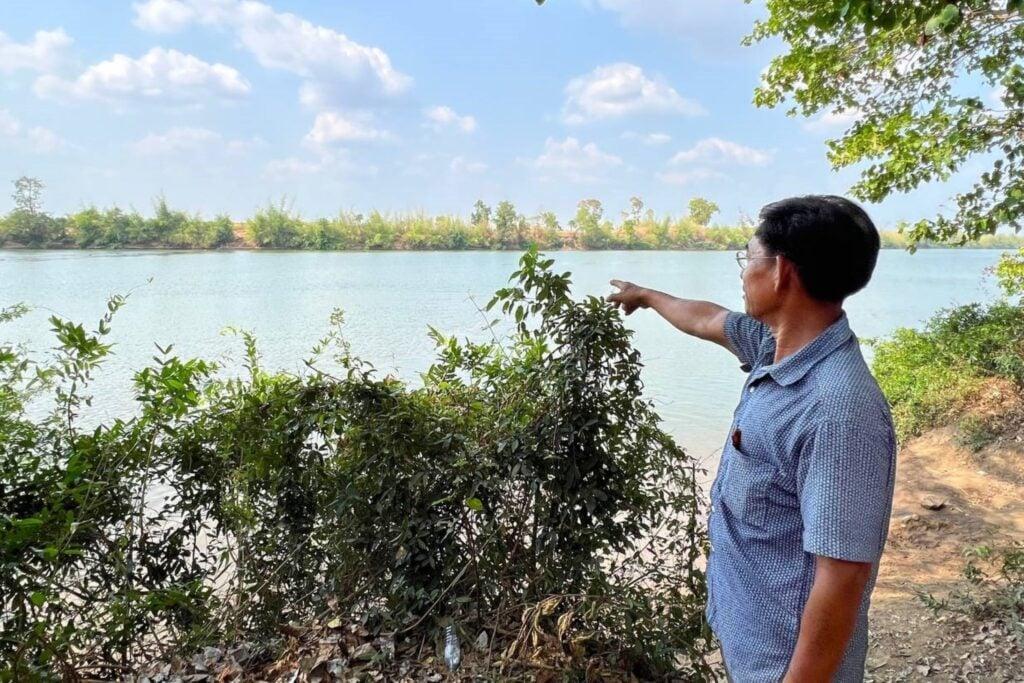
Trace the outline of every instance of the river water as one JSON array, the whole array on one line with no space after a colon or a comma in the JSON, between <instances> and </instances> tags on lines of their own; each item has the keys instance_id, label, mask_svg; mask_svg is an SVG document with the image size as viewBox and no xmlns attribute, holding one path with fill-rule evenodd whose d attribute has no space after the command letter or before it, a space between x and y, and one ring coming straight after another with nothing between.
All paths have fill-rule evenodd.
<instances>
[{"instance_id":1,"label":"river water","mask_svg":"<svg viewBox=\"0 0 1024 683\"><path fill-rule=\"evenodd\" d=\"M416 385L435 354L426 326L479 341L491 337L480 310L517 267L517 252L282 252L0 251L0 306L23 302L34 309L25 317L0 328L0 341L21 343L42 354L55 343L46 318L54 314L94 327L110 294L131 292L127 305L116 315L111 336L116 352L94 385L93 420L132 412L131 373L151 362L156 343L174 345L175 354L219 360L235 368L240 366L241 340L221 332L229 325L255 332L266 367L300 372L311 348L327 329L332 309L345 310L345 333L356 355ZM668 432L712 470L744 378L737 362L725 349L680 334L653 311L641 310L626 319L645 364L642 377ZM996 250L928 250L915 253L883 250L872 283L846 303L852 329L862 338L887 335L900 326L918 327L937 310L956 304L995 299L999 291L986 271L1001 255ZM607 295L611 278L628 280L688 298L708 299L734 309L742 307L738 267L731 252L552 252L557 272L572 271L575 295Z\"/></svg>"}]
</instances>

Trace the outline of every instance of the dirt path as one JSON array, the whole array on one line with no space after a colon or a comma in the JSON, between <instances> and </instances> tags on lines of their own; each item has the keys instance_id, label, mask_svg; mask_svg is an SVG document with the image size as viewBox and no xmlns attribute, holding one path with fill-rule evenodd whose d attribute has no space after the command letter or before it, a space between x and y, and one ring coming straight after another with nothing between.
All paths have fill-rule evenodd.
<instances>
[{"instance_id":1,"label":"dirt path","mask_svg":"<svg viewBox=\"0 0 1024 683\"><path fill-rule=\"evenodd\" d=\"M936 430L909 443L900 453L890 534L873 597L871 616L871 644L866 675L868 681L1024 681L1024 644L1008 635L1008 627L997 620L977 621L947 612L937 615L916 596L918 588L942 598L963 581L964 551L983 545L995 546L1024 539L1024 444L1017 441L989 447L974 455L955 445L952 429Z\"/></svg>"}]
</instances>

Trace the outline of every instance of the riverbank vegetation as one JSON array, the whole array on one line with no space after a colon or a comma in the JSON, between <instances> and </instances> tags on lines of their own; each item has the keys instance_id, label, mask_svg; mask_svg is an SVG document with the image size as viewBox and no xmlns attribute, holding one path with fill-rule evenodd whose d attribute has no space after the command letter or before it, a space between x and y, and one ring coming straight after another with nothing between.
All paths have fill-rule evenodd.
<instances>
[{"instance_id":1,"label":"riverbank vegetation","mask_svg":"<svg viewBox=\"0 0 1024 683\"><path fill-rule=\"evenodd\" d=\"M707 593L700 561L707 547L696 463L665 433L642 390L640 358L617 311L598 298L571 299L569 275L551 272L551 261L530 250L507 286L489 304L515 322L511 338L478 344L432 332L438 356L417 390L377 372L349 352L339 312L301 376L263 370L256 340L242 332L245 375L221 377L216 364L158 347L155 362L134 375L135 415L97 425L83 425L89 383L112 353L107 336L125 299L115 296L94 331L54 316L51 321L58 343L52 357L41 358L10 344L0 350L0 680L124 677L148 665L202 651L203 646L241 644L249 662L275 658L297 629L321 624L333 673L414 661L443 652L442 629L451 624L463 642L466 663L503 680L544 668L601 678L607 670L648 679L708 680L713 643L702 616ZM1 323L25 312L16 307L3 310Z\"/></svg>"},{"instance_id":2,"label":"riverbank vegetation","mask_svg":"<svg viewBox=\"0 0 1024 683\"><path fill-rule=\"evenodd\" d=\"M223 215L210 219L171 208L163 197L156 199L151 217L130 209L90 207L56 218L41 209L42 184L35 178L22 178L15 182L15 208L0 220L0 247L108 249L131 248L178 249L246 248L251 249L360 250L522 250L534 244L541 249L736 250L744 248L754 230L750 220L739 226L708 226L719 208L711 201L698 197L690 201L687 215L658 217L636 197L617 219L609 216L601 202L593 198L581 201L574 217L564 226L553 212L526 217L509 201L501 201L494 209L478 200L468 219L460 216L342 212L331 218L305 219L291 209L286 201L267 204L241 223ZM1024 246L1024 239L1011 235L985 235L967 246L1008 249ZM908 248L913 244L904 233L910 226L900 226L897 231L882 233L884 248ZM946 246L925 241L912 245L920 248Z\"/></svg>"},{"instance_id":3,"label":"riverbank vegetation","mask_svg":"<svg viewBox=\"0 0 1024 683\"><path fill-rule=\"evenodd\" d=\"M899 435L904 440L934 427L957 423L968 440L981 445L1013 426L1016 420L1024 417L1007 410L1015 404L1014 398L1024 396L1024 307L1019 299L1024 293L1016 260L1012 255L1001 260L994 273L1004 294L1003 298L989 305L969 304L938 312L919 330L905 328L897 330L890 338L875 343L873 370L892 407ZM995 388L1002 396L1001 404L986 417L968 408L977 407L983 394Z\"/></svg>"},{"instance_id":4,"label":"riverbank vegetation","mask_svg":"<svg viewBox=\"0 0 1024 683\"><path fill-rule=\"evenodd\" d=\"M1007 407L1011 404L1013 394L1024 391L1024 308L1014 302L1000 301L990 305L970 304L941 312L933 317L922 330L900 329L890 338L877 344L873 369L892 406L900 437L905 440L931 428L957 422L961 429L973 434L972 440L980 444L982 433L990 437L998 433L1000 425L977 422L982 418L968 408L977 405L981 396L995 385L1003 387ZM1005 420L1009 417L998 411L990 417Z\"/></svg>"}]
</instances>

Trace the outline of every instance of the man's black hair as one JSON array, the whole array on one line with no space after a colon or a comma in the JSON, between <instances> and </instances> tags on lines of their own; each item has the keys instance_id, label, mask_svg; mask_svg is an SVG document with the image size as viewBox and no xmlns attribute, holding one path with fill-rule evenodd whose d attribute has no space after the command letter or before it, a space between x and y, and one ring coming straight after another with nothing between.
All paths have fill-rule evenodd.
<instances>
[{"instance_id":1,"label":"man's black hair","mask_svg":"<svg viewBox=\"0 0 1024 683\"><path fill-rule=\"evenodd\" d=\"M794 264L801 282L808 294L819 301L839 302L863 288L869 281L875 267L880 247L879 233L865 211L856 204L842 197L831 195L811 195L786 199L766 205L760 212L760 224L754 234L772 255L782 255Z\"/></svg>"}]
</instances>

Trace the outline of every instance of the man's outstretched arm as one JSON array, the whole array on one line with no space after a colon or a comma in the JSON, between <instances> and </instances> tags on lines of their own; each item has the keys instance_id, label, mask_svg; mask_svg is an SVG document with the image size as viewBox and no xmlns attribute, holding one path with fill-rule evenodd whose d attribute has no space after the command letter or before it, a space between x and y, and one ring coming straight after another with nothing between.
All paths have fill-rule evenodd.
<instances>
[{"instance_id":1,"label":"man's outstretched arm","mask_svg":"<svg viewBox=\"0 0 1024 683\"><path fill-rule=\"evenodd\" d=\"M618 306L627 316L638 308L651 308L678 329L693 336L716 343L732 351L725 335L725 323L728 309L711 302L678 298L663 292L638 286L632 283L618 280L611 280L611 284L621 290L607 297L607 301Z\"/></svg>"}]
</instances>

